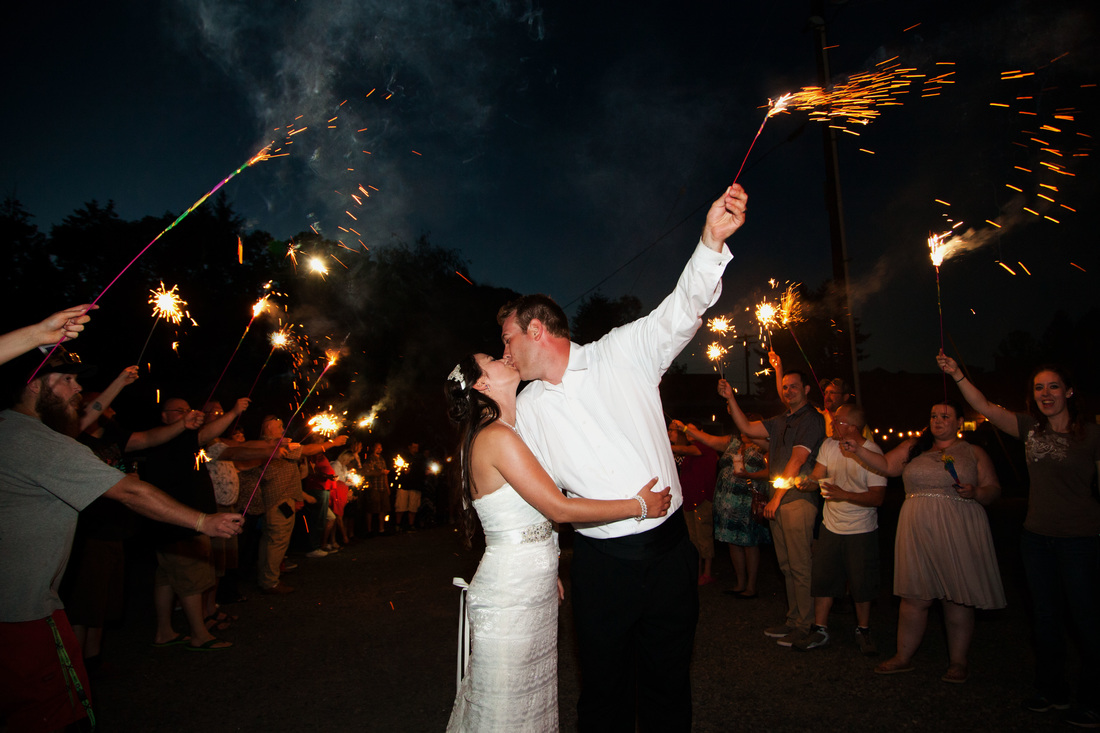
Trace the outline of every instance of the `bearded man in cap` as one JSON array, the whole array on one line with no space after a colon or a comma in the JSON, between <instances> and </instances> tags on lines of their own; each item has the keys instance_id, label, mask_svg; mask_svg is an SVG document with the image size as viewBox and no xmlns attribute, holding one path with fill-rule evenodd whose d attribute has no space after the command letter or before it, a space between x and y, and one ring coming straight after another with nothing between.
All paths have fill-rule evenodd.
<instances>
[{"instance_id":1,"label":"bearded man in cap","mask_svg":"<svg viewBox=\"0 0 1100 733\"><path fill-rule=\"evenodd\" d=\"M100 461L89 448L69 437L79 431L79 375L90 370L77 356L59 348L30 380L19 379L12 408L0 412L0 716L11 730L55 730L91 715L87 677L77 643L57 592L70 550L79 511L101 495L114 499L151 518L193 528L213 536L230 537L239 531L241 517L227 514L207 515L176 502L157 488Z\"/></svg>"}]
</instances>

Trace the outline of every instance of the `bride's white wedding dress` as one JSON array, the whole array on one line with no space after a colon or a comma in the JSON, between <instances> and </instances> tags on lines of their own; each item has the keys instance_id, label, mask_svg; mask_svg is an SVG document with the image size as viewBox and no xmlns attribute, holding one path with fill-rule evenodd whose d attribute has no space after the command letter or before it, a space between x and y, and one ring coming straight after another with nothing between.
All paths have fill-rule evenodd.
<instances>
[{"instance_id":1,"label":"bride's white wedding dress","mask_svg":"<svg viewBox=\"0 0 1100 733\"><path fill-rule=\"evenodd\" d=\"M486 536L486 550L468 590L468 611L472 636L469 662L446 731L558 731L557 659L558 607L557 582L558 555L557 536L550 523L508 484L473 502Z\"/></svg>"}]
</instances>

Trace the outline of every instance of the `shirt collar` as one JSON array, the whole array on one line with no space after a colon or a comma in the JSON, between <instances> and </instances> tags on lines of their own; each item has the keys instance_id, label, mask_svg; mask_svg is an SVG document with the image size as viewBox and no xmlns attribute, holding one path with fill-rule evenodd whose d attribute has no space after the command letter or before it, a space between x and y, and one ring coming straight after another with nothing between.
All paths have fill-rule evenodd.
<instances>
[{"instance_id":1,"label":"shirt collar","mask_svg":"<svg viewBox=\"0 0 1100 733\"><path fill-rule=\"evenodd\" d=\"M588 366L587 349L579 345L574 342L570 342L570 350L569 359L567 367L567 371L587 370Z\"/></svg>"}]
</instances>

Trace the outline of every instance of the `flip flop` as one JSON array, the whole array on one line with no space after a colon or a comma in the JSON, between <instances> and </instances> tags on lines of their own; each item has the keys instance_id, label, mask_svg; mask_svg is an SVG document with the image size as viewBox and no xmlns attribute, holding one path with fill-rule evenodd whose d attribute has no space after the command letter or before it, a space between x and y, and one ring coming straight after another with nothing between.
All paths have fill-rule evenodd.
<instances>
[{"instance_id":1,"label":"flip flop","mask_svg":"<svg viewBox=\"0 0 1100 733\"><path fill-rule=\"evenodd\" d=\"M181 633L176 635L174 638L168 641L160 643L154 642L150 645L156 648L161 648L183 644L190 641L190 636Z\"/></svg>"},{"instance_id":2,"label":"flip flop","mask_svg":"<svg viewBox=\"0 0 1100 733\"><path fill-rule=\"evenodd\" d=\"M187 644L185 648L190 651L196 652L219 651L232 648L234 643L213 638L199 646ZM224 646L214 646L221 643Z\"/></svg>"}]
</instances>

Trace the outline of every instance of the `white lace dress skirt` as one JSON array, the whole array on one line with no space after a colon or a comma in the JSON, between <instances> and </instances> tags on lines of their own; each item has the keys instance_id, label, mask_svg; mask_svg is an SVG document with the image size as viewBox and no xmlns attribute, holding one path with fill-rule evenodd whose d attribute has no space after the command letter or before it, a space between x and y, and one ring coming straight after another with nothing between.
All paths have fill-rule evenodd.
<instances>
[{"instance_id":1,"label":"white lace dress skirt","mask_svg":"<svg viewBox=\"0 0 1100 733\"><path fill-rule=\"evenodd\" d=\"M507 485L473 502L486 534L486 550L469 588L467 599L471 634L471 652L466 672L457 695L447 731L558 731L557 660L557 627L558 607L557 584L558 553L557 536L550 523Z\"/></svg>"}]
</instances>

